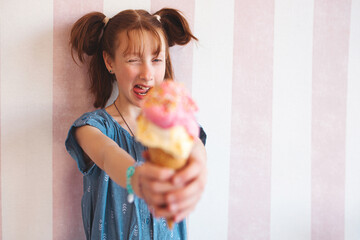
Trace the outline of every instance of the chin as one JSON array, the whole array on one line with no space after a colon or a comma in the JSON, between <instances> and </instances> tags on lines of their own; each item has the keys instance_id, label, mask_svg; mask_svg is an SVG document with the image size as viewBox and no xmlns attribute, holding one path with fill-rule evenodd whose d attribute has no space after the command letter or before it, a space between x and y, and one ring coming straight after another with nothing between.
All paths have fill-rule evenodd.
<instances>
[{"instance_id":1,"label":"chin","mask_svg":"<svg viewBox=\"0 0 360 240\"><path fill-rule=\"evenodd\" d=\"M133 106L140 108L141 108L143 100L135 99L135 101L132 101Z\"/></svg>"}]
</instances>

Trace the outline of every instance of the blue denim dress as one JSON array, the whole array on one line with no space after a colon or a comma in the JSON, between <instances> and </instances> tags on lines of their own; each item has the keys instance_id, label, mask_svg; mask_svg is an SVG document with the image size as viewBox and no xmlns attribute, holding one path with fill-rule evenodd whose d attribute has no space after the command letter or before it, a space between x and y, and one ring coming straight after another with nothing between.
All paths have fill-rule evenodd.
<instances>
[{"instance_id":1,"label":"blue denim dress","mask_svg":"<svg viewBox=\"0 0 360 240\"><path fill-rule=\"evenodd\" d=\"M146 204L142 199L136 197L133 203L127 203L127 190L118 185L110 179L108 175L95 164L85 158L82 150L75 138L74 131L77 127L88 125L98 128L104 134L115 141L118 145L126 151L139 163L143 162L142 153L145 149L143 145L137 141L124 129L103 109L99 109L92 112L86 113L74 122L69 131L65 144L67 150L72 157L76 162L80 171L83 175L82 217L87 240L102 240L137 239L141 240L148 239L187 239L186 223L185 220L179 223L175 224L172 230L167 229L166 219L162 218L158 219L153 217ZM205 144L206 135L201 128L201 138Z\"/></svg>"}]
</instances>

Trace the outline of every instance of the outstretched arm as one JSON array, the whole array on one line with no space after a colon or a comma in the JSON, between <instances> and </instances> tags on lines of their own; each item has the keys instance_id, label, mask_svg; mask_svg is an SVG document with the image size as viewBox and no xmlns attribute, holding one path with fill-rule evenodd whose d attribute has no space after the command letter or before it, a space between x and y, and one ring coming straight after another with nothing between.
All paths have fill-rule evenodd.
<instances>
[{"instance_id":1,"label":"outstretched arm","mask_svg":"<svg viewBox=\"0 0 360 240\"><path fill-rule=\"evenodd\" d=\"M117 143L105 135L98 129L89 125L85 125L76 129L75 135L79 144L87 156L100 168L106 172L113 181L124 188L126 188L126 172L129 167L135 164L135 160L126 151L119 147ZM159 167L150 163L146 163L136 168L134 175L131 180L134 191L137 196L143 198L140 186L143 185L147 187L146 191L150 193L150 200L158 205L164 204L164 192L174 188L169 182L169 179L173 176L174 172L173 170Z\"/></svg>"}]
</instances>

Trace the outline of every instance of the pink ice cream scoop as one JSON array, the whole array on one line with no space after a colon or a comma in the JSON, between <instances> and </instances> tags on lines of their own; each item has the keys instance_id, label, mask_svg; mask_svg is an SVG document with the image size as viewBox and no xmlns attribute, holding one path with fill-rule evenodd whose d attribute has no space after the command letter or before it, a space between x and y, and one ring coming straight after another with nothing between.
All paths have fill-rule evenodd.
<instances>
[{"instance_id":1,"label":"pink ice cream scoop","mask_svg":"<svg viewBox=\"0 0 360 240\"><path fill-rule=\"evenodd\" d=\"M168 80L169 81L164 81L159 85L154 87L150 90L149 95L145 100L142 107L144 116L150 121L161 128L170 128L176 126L183 126L192 137L198 136L199 132L199 127L195 119L195 113L198 109L198 108L183 85L183 84Z\"/></svg>"}]
</instances>

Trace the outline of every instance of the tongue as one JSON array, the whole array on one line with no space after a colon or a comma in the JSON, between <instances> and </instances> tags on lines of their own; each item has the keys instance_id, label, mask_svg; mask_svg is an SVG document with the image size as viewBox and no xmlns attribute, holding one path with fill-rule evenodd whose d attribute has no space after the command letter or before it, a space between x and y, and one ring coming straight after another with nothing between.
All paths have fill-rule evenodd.
<instances>
[{"instance_id":1,"label":"tongue","mask_svg":"<svg viewBox=\"0 0 360 240\"><path fill-rule=\"evenodd\" d=\"M144 94L149 90L147 89L142 89L136 86L134 88L134 92L137 93Z\"/></svg>"}]
</instances>

